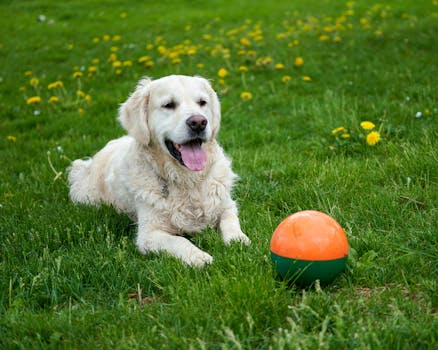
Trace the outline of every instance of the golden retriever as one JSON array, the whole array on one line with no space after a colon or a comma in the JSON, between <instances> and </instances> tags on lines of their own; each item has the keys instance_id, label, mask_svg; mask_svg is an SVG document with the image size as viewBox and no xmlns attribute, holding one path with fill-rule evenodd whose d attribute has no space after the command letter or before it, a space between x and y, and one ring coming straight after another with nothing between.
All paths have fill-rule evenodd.
<instances>
[{"instance_id":1,"label":"golden retriever","mask_svg":"<svg viewBox=\"0 0 438 350\"><path fill-rule=\"evenodd\" d=\"M73 202L96 205L106 203L127 214L137 222L136 245L141 253L164 251L191 265L200 267L213 261L211 256L194 245L180 234L200 231L208 226L219 227L225 245L235 240L249 245L250 239L241 231L236 205L231 196L231 191L237 176L231 171L231 162L215 139L219 129L221 116L219 98L205 78L174 75L154 80L143 78L126 102L121 105L118 119L129 135L111 141L92 158L85 160L75 160L69 169L70 197Z\"/></svg>"}]
</instances>

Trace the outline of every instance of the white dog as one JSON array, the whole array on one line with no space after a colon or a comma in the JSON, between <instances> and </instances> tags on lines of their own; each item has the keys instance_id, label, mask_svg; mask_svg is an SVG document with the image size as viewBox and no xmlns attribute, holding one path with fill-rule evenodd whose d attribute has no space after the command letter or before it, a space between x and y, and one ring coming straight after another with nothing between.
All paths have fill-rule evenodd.
<instances>
[{"instance_id":1,"label":"white dog","mask_svg":"<svg viewBox=\"0 0 438 350\"><path fill-rule=\"evenodd\" d=\"M73 202L97 205L104 203L112 205L119 211L126 213L139 223L136 242L141 253L165 251L194 266L202 266L214 259L179 234L199 231L208 226L218 226L225 244L236 241L250 244L249 238L241 231L235 202L231 199L231 190L236 177L231 168L231 163L215 139L219 129L221 115L219 100L207 80L201 77L169 76L153 81L147 78L141 80L132 94L119 110L119 122L130 134L110 142L90 160L74 160L69 171L70 195Z\"/></svg>"}]
</instances>

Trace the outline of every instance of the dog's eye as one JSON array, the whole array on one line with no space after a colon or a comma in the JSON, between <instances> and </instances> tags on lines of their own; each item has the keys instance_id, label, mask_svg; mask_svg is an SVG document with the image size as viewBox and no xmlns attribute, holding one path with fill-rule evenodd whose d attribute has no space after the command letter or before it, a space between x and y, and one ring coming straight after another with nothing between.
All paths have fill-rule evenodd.
<instances>
[{"instance_id":1,"label":"dog's eye","mask_svg":"<svg viewBox=\"0 0 438 350\"><path fill-rule=\"evenodd\" d=\"M204 106L208 103L203 99L200 99L198 102L199 106L203 107Z\"/></svg>"},{"instance_id":2,"label":"dog's eye","mask_svg":"<svg viewBox=\"0 0 438 350\"><path fill-rule=\"evenodd\" d=\"M167 103L162 106L163 108L168 109L174 109L176 108L176 104L175 101L171 101Z\"/></svg>"}]
</instances>

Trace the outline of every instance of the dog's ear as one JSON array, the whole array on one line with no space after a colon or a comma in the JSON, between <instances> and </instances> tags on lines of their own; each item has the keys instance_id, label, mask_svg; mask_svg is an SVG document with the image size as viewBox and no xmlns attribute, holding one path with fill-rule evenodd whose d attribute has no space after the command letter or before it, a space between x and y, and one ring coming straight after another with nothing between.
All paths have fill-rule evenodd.
<instances>
[{"instance_id":1,"label":"dog's ear","mask_svg":"<svg viewBox=\"0 0 438 350\"><path fill-rule=\"evenodd\" d=\"M140 80L135 90L124 103L120 106L118 119L123 127L130 135L143 144L148 145L150 140L150 134L147 122L147 111L149 96L149 86L152 80L146 77Z\"/></svg>"},{"instance_id":2,"label":"dog's ear","mask_svg":"<svg viewBox=\"0 0 438 350\"><path fill-rule=\"evenodd\" d=\"M201 79L203 82L205 86L209 96L210 101L210 107L212 114L213 118L212 123L212 136L215 137L219 131L221 119L221 110L220 103L218 97L216 93L207 79L203 78L204 77L197 76L197 78Z\"/></svg>"}]
</instances>

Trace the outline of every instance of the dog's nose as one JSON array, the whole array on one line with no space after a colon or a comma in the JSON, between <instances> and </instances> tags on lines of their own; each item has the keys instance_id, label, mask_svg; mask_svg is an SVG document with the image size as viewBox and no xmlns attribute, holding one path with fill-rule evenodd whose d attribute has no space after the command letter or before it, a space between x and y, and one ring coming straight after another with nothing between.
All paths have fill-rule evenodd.
<instances>
[{"instance_id":1,"label":"dog's nose","mask_svg":"<svg viewBox=\"0 0 438 350\"><path fill-rule=\"evenodd\" d=\"M189 117L186 121L186 123L190 128L193 131L199 133L205 130L206 127L208 122L206 118L200 115L196 115Z\"/></svg>"}]
</instances>

